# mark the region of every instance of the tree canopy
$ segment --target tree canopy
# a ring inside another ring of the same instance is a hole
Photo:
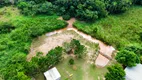
[[[77,57],[78,58],[82,58],[85,54],[86,48],[83,44],[82,46],[80,42],[79,41],[79,40],[73,39],[70,44],[71,48],[71,50],[75,51],[73,52]]]
[[[112,66],[111,66],[107,68],[108,70],[108,71],[105,76],[106,80],[125,80],[125,72],[122,67],[121,65],[117,64]]]
[[[25,14],[26,15],[34,15],[43,14],[50,15],[56,13],[58,15],[64,16],[64,19],[67,19],[71,17],[75,17],[81,20],[88,21],[93,21],[99,19],[103,17],[105,17],[110,13],[116,14],[124,12],[133,4],[142,4],[142,1],[140,0],[14,0],[15,5],[20,9],[21,9],[21,13]],[[11,3],[10,0],[1,0],[1,4],[0,5],[6,5]]]
[[[138,57],[134,52],[126,50],[120,50],[122,51],[118,52],[115,58],[117,61],[118,62],[125,66],[127,66],[131,67],[136,66],[137,63],[139,63]]]

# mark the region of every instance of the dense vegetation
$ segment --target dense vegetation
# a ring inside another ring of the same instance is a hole
[[[63,48],[61,47],[55,47],[54,49],[50,50],[46,56],[37,56],[31,59],[33,60],[29,61],[31,62],[35,65],[38,65],[36,66],[37,68],[38,69],[35,69],[41,71],[39,72],[44,72],[51,68],[57,64],[61,61],[62,61],[63,56],[62,58]],[[35,73],[33,72],[38,73],[38,71],[37,71],[28,71],[29,75]]]
[[[64,20],[65,19],[72,17],[75,17],[82,20],[89,21],[93,21],[100,18],[105,17],[106,17],[108,13],[114,13],[116,14],[124,12],[133,4],[137,4],[142,5],[142,1],[140,0],[1,0],[1,6],[6,5],[12,3],[10,4],[15,4],[20,10],[21,8],[21,12],[26,15],[30,15],[45,14],[51,14],[58,13],[56,14],[64,16]]]
[[[74,26],[80,30],[100,40],[117,48],[118,49],[131,45],[137,45],[141,46],[142,44],[141,38],[142,26],[142,17],[139,16],[142,16],[142,7],[140,6],[134,6],[136,7],[131,7],[131,9],[124,13],[120,15],[111,15],[106,18],[99,20],[94,23],[88,23],[79,21],[75,22]]]
[[[29,62],[26,61],[26,55],[28,54],[32,40],[37,37],[48,32],[65,27],[68,24],[63,21],[57,20],[56,18],[58,17],[46,16],[45,15],[59,15],[64,16],[64,19],[68,19],[71,17],[75,17],[81,20],[88,21],[94,21],[101,18],[105,17],[109,14],[123,13],[124,12],[129,9],[129,7],[133,4],[137,4],[142,5],[142,1],[140,0],[84,0],[31,0],[0,0],[0,7],[7,6],[11,5],[12,4],[16,7],[21,10],[20,12],[25,15],[29,15],[26,17],[22,15],[19,16],[19,13],[13,12],[15,13],[8,13],[7,9],[5,9],[1,12],[0,10],[0,20],[1,18],[0,25],[0,78],[2,78],[6,80],[31,80],[29,79],[37,73],[35,72],[42,72],[50,68],[56,64],[62,59],[61,55],[62,53],[62,49],[61,47],[57,47],[49,52],[45,57],[39,56],[41,57],[35,57]],[[104,19],[102,19],[94,24],[78,22],[75,23],[75,26],[79,29],[103,41],[119,48],[126,47],[128,43],[129,44],[138,44],[141,48],[142,36],[142,18],[139,16],[142,16],[142,8],[140,7],[132,7],[131,10],[121,15],[113,16],[111,16],[111,15]],[[85,47],[78,42],[80,41],[74,40],[72,42],[74,53],[78,58],[81,58],[85,51],[84,52]],[[130,52],[134,55],[140,51],[139,48],[128,48],[128,52],[132,50],[134,52]],[[124,55],[120,55],[120,57],[126,56]],[[10,11],[15,10],[15,8],[14,8]],[[137,54],[137,55],[142,56],[141,54]],[[44,14],[44,16],[40,16],[38,15],[43,15]],[[135,51],[135,49],[139,49]],[[122,63],[121,60],[120,63]],[[134,65],[129,65],[132,66]]]
[[[33,76],[34,72],[38,72],[38,71],[43,68],[39,68],[37,64],[36,66],[37,61],[36,63],[32,62],[27,62],[26,59],[26,54],[28,54],[32,40],[32,39],[45,33],[48,32],[61,28],[65,27],[68,24],[63,21],[57,20],[57,17],[43,16],[31,17],[27,17],[20,15],[15,15],[13,16],[13,14],[8,12],[9,8],[5,8],[5,14],[2,15],[2,18],[4,15],[5,22],[1,21],[0,24],[0,74],[1,74],[3,79],[8,80],[30,80],[30,76]],[[10,9],[10,11],[16,9],[14,8]],[[49,54],[53,54],[52,50]],[[43,69],[47,68],[46,70],[48,69],[47,64],[46,67]],[[16,11],[13,13],[16,14],[17,14]],[[44,71],[42,70],[40,70],[40,71]],[[46,56],[49,57],[51,56]],[[45,58],[40,58],[43,59]],[[5,18],[6,16],[6,20]],[[42,65],[41,63],[40,65]],[[8,14],[10,15],[7,15]]]
[[[11,31],[14,29],[16,28],[10,23],[3,22],[5,23],[1,23],[0,26],[0,34],[12,32]]]
[[[116,14],[124,12],[127,10],[128,10],[129,6],[132,4],[132,0],[105,0],[107,4],[105,5],[107,5],[106,8],[110,13],[115,13]]]

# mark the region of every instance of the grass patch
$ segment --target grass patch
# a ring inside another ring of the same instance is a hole
[[[75,22],[74,25],[75,27],[84,32],[90,35],[107,43],[108,44],[113,45],[115,47],[119,48],[124,47],[130,44],[136,44],[134,43],[141,45],[142,43],[142,41],[140,39],[140,34],[142,31],[142,7],[140,6],[134,6],[129,9],[129,10],[124,13],[120,15],[111,15],[106,18],[102,19],[99,20],[93,23],[88,23],[80,21]]]
[[[61,75],[61,80],[101,80],[99,79],[103,80],[104,76],[107,71],[107,67],[113,64],[115,64],[117,63],[113,61],[113,60],[108,63],[110,64],[105,67],[101,68],[96,67],[93,65],[89,63],[87,63],[87,59],[74,59],[75,63],[74,65],[70,65],[68,61],[73,57],[69,56],[68,57],[64,59],[64,60],[55,66],[58,70]],[[34,77],[38,80],[43,80],[44,76],[43,73],[41,73],[35,76],[37,77]],[[69,77],[69,75],[72,75],[72,77]],[[100,79],[97,78],[99,77]],[[75,65],[75,69],[74,67]]]
[[[62,77],[60,78],[63,80],[69,79],[70,80],[98,80],[98,76],[102,79],[104,76],[105,72],[107,72],[107,71],[106,67],[102,68],[99,68],[95,67],[97,68],[92,67],[92,65],[91,64],[86,62],[88,60],[80,59],[75,59],[75,63],[72,67],[72,65],[69,65],[68,60],[72,58],[70,57],[64,60],[64,61],[60,63],[56,66],[60,73]],[[69,74],[70,76],[72,73],[72,77],[69,78]],[[74,67],[75,65],[76,69],[75,71]]]

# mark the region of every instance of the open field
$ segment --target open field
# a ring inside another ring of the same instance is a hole
[[[102,19],[99,20],[93,23],[86,23],[81,21],[77,21],[74,25],[75,27],[84,32],[102,41],[106,42],[106,43],[118,48],[121,48],[130,44],[137,44],[141,45],[142,43],[142,41],[140,41],[140,34],[142,31],[142,7],[138,6],[133,6],[135,7],[131,7],[129,10],[122,14],[118,15],[111,15],[106,18]]]

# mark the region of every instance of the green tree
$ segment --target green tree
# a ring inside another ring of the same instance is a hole
[[[142,0],[133,0],[134,5],[135,4],[142,5]]]
[[[73,65],[74,63],[74,59],[70,59],[69,62],[70,65]]]
[[[108,71],[105,75],[106,80],[125,80],[125,72],[122,67],[123,66],[121,66],[117,64],[112,66],[111,66],[107,68],[108,70]]]
[[[106,4],[107,3],[106,7],[107,5],[107,10],[111,13],[118,13],[116,14],[121,13],[127,10],[132,3],[132,0],[105,0]]]
[[[120,50],[122,51],[118,52],[115,58],[117,61],[118,62],[122,64],[124,68],[127,66],[131,67],[135,66],[138,61],[137,60],[137,56],[134,52],[126,50]]]
[[[53,63],[54,65],[61,61],[63,57],[62,58],[63,48],[58,46],[59,47],[53,48],[55,49],[50,50],[46,56],[49,58],[50,58],[50,60],[52,61],[52,65]]]
[[[38,5],[38,14],[41,14],[39,13],[44,14],[51,14],[52,12],[52,10],[53,6],[51,2],[47,2],[46,0],[46,2]]]
[[[33,60],[34,62],[37,61],[40,71],[44,72],[45,71],[59,63],[62,59],[63,58],[62,55],[63,51],[62,47],[57,47],[49,51],[47,55],[39,58],[34,58]]]
[[[5,33],[11,32],[14,28],[15,30],[15,28],[11,23],[5,22],[4,23],[0,23],[0,34]]]
[[[84,45],[81,45],[77,46],[77,47],[74,52],[74,54],[79,58],[81,58],[86,55],[85,54],[86,49]]]
[[[19,7],[17,8],[21,8],[21,9],[29,7],[29,4],[27,2],[21,1],[20,1],[17,6]]]
[[[10,4],[10,0],[0,0],[0,7],[2,7]]]
[[[71,48],[71,49],[76,56],[78,57],[76,58],[81,58],[85,55],[86,49],[86,47],[85,46],[80,44],[79,40],[73,39],[70,44]]]
[[[56,7],[56,13],[57,11],[59,15],[70,15],[71,17],[75,17],[81,19],[81,20],[90,21],[96,20],[96,19],[107,16],[107,12],[105,6],[105,4],[103,0],[70,0],[72,1],[64,0],[57,0],[53,3]]]

